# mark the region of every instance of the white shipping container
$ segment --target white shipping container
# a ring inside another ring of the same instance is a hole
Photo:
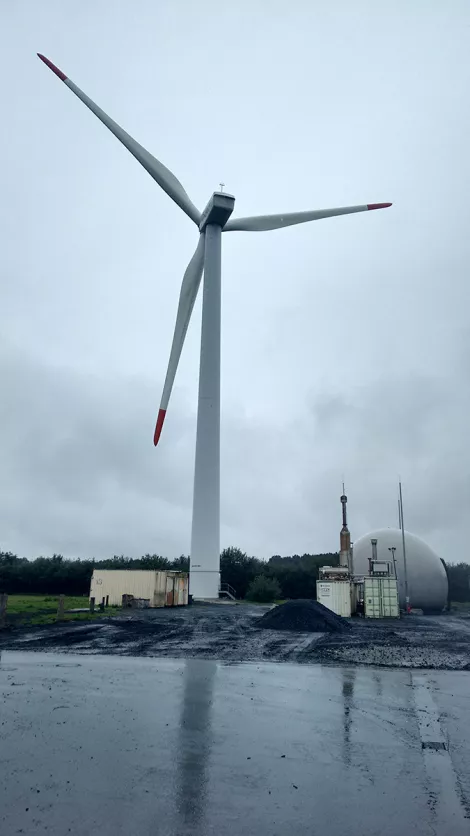
[[[349,581],[322,581],[318,580],[316,585],[317,591],[317,601],[340,616],[347,617],[351,617],[351,594]]]
[[[94,597],[97,605],[104,599],[108,601],[110,606],[121,606],[123,594],[132,595],[136,598],[148,600],[150,607],[179,606],[188,604],[189,574],[172,571],[140,570],[102,570],[94,568],[90,588],[90,598]]]
[[[399,617],[398,591],[396,578],[390,577],[366,577],[364,579],[364,616],[370,618],[376,618]]]

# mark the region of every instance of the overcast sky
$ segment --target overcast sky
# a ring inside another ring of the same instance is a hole
[[[222,180],[235,196],[238,215],[393,201],[392,209],[325,220],[264,234],[234,233],[223,237],[222,386],[222,546],[234,544],[257,556],[338,550],[341,482],[346,480],[353,541],[372,528],[396,524],[396,485],[399,473],[404,484],[405,524],[449,560],[467,559],[470,494],[470,291],[469,176],[470,9],[467,0],[328,0],[236,0],[159,0],[3,1],[0,5],[1,185],[0,330],[0,548],[28,556],[58,552],[71,557],[189,553],[201,310],[196,304],[160,445],[155,451],[152,438],[166,368],[182,274],[198,240],[194,225],[87,109],[35,56],[42,51],[126,130],[173,170],[200,209]]]

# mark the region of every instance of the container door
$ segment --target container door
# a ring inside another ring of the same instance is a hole
[[[341,606],[340,610],[338,614],[348,619],[351,615],[351,587],[349,582],[341,582]]]
[[[392,617],[400,618],[399,600],[398,593],[398,586],[397,581],[394,577],[391,582],[392,590],[391,600],[392,612]]]
[[[395,578],[388,578],[383,580],[383,605],[384,615],[387,617],[398,617],[399,613],[398,608],[397,585]]]
[[[337,614],[341,616],[342,602],[342,584],[339,582],[333,582],[331,585],[331,602],[329,605],[332,611]]]
[[[166,606],[171,608],[174,604],[174,576],[169,574],[166,577]]]
[[[382,579],[382,605],[383,613],[384,617],[390,617],[391,614],[390,609],[390,591],[388,579]]]
[[[379,586],[380,580],[375,578],[364,578],[364,596],[365,616],[371,618],[380,618],[381,616],[380,587]]]
[[[370,579],[366,578],[364,580],[364,613],[365,617],[373,617],[372,613],[373,605],[371,584]]]

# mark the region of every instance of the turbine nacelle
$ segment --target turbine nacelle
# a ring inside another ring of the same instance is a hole
[[[207,225],[212,224],[219,226],[223,229],[233,211],[235,203],[235,199],[233,196],[223,192],[214,192],[207,205],[201,215],[199,227],[201,233],[204,231]]]

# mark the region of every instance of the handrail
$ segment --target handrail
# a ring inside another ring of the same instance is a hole
[[[222,593],[225,593],[235,600],[237,598],[237,594],[235,588],[226,582],[224,582],[220,584],[220,590],[218,590]]]

